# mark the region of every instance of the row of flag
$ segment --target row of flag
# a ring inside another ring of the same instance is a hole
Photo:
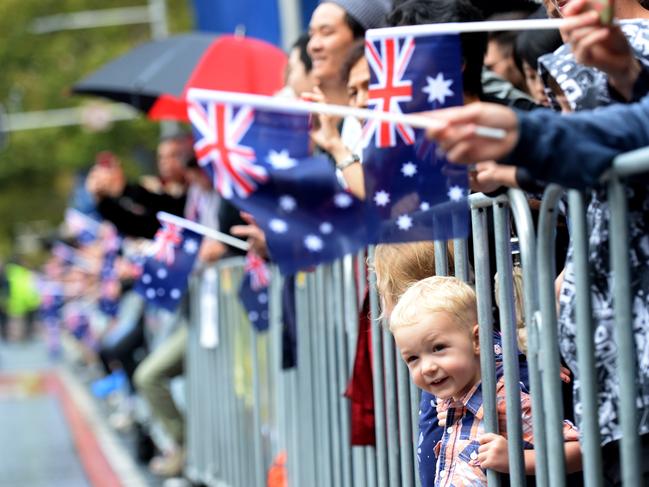
[[[424,138],[422,131],[401,123],[368,121],[362,130],[363,164],[366,200],[359,200],[341,186],[333,165],[326,155],[314,156],[310,146],[310,119],[306,113],[277,113],[272,110],[228,102],[227,95],[198,89],[188,94],[188,114],[194,130],[196,159],[209,176],[219,194],[242,210],[252,214],[265,233],[270,254],[282,273],[288,274],[353,253],[372,243],[463,238],[468,235],[468,181],[465,167],[450,165],[433,144]],[[426,37],[369,37],[366,41],[366,54],[371,74],[368,102],[371,109],[399,113],[415,113],[462,103],[461,49],[458,35],[437,35]],[[142,265],[142,273],[136,288],[147,300],[167,309],[175,309],[186,291],[188,278],[201,245],[202,235],[178,224],[163,221],[150,253]],[[249,252],[239,295],[251,321],[259,329],[267,328],[269,270],[264,260]],[[110,289],[116,252],[106,251],[102,268],[102,281]],[[93,225],[82,226],[78,214],[68,216],[87,239],[92,235]]]
[[[206,170],[220,194],[241,209],[253,215],[264,231],[272,258],[286,275],[357,251],[372,243],[462,238],[468,236],[468,180],[465,168],[449,164],[432,143],[425,139],[422,131],[401,123],[372,121],[366,123],[362,131],[364,180],[367,198],[362,202],[341,186],[332,163],[327,157],[311,155],[309,134],[310,122],[308,114],[276,112],[261,106],[255,108],[229,101],[235,99],[226,93],[190,89],[188,114],[194,130],[196,155],[200,165]],[[389,37],[367,38],[366,54],[371,70],[368,105],[376,110],[398,113],[414,113],[462,103],[461,49],[458,35],[437,35],[426,37]]]

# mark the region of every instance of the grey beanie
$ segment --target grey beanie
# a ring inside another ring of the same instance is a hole
[[[383,27],[386,25],[386,18],[391,8],[391,0],[321,0],[320,3],[334,3],[342,8],[352,17],[359,22],[364,29],[369,29]]]

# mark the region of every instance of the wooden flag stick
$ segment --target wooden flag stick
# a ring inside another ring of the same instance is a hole
[[[158,212],[157,216],[160,221],[176,225],[215,240],[244,251],[249,250],[249,244],[242,240],[231,236],[227,234],[189,220],[164,212]]]
[[[374,120],[409,125],[416,128],[426,129],[431,128],[439,128],[444,126],[444,122],[428,116],[379,111],[332,104],[310,102],[301,100],[240,93],[207,90],[194,88],[189,90],[187,98],[191,101],[196,99],[213,101],[219,103],[231,103],[237,105],[243,105],[285,113],[302,114],[312,113],[344,117],[352,117],[364,120]],[[504,138],[506,134],[505,130],[480,126],[476,130],[477,134],[485,138],[500,139]]]

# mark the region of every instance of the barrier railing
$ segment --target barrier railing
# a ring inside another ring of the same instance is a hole
[[[374,487],[419,486],[417,463],[420,394],[411,382],[390,333],[381,321],[375,275],[368,273],[371,322],[372,367],[376,446],[359,448],[350,444],[350,404],[343,394],[352,369],[358,334],[358,308],[365,286],[365,255],[343,259],[296,276],[297,368],[282,370],[281,277],[275,272],[269,291],[270,332],[254,332],[236,298],[242,274],[242,259],[232,259],[214,266],[219,279],[215,299],[218,311],[218,345],[212,349],[201,346],[201,301],[199,276],[191,285],[192,311],[187,360],[188,392],[187,437],[187,472],[191,479],[215,486],[265,486],[266,474],[277,453],[287,452],[286,470],[290,486],[367,486]],[[473,266],[469,265],[467,241],[453,240],[455,274],[466,282],[474,272],[480,331],[485,430],[497,432],[496,376],[493,349],[493,285],[489,255],[495,253],[498,278],[498,309],[503,353],[511,485],[525,486],[516,317],[513,283],[510,220],[514,223],[520,246],[524,301],[523,315],[528,337],[527,361],[532,402],[537,485],[554,487],[566,484],[556,302],[554,240],[558,202],[564,192],[552,184],[546,191],[541,205],[537,239],[526,195],[516,189],[494,199],[479,194],[470,196],[473,242]],[[617,176],[609,176],[612,269],[614,273],[621,397],[622,461],[625,485],[640,485],[635,390],[635,345],[632,336],[624,189]],[[577,291],[577,347],[582,406],[581,439],[586,486],[602,486],[602,468],[595,369],[584,196],[572,190],[568,193]],[[649,151],[620,157],[616,162],[619,176],[631,174],[630,165],[646,171]],[[436,274],[448,274],[447,242],[435,242]],[[489,486],[500,485],[500,475],[487,471]],[[490,229],[494,229],[494,249],[490,249]]]

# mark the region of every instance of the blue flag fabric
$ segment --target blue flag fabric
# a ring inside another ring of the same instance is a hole
[[[162,222],[162,226],[156,234],[152,249],[143,264],[141,276],[134,289],[146,299],[150,304],[172,311],[177,308],[188,287],[188,277],[191,272],[201,244],[202,236],[194,232],[166,222]]]
[[[87,214],[75,208],[68,208],[65,212],[65,223],[69,230],[81,244],[88,244],[94,242],[98,236],[100,228],[100,222],[96,220]]]
[[[345,191],[337,180],[333,164],[324,156],[311,157],[309,146],[309,120],[307,115],[286,114],[235,106],[219,101],[210,100],[208,92],[190,92],[188,113],[194,129],[196,154],[200,165],[205,169],[222,197],[229,200],[239,208],[252,214],[265,233],[271,255],[283,274],[289,274],[357,251],[369,243],[364,222],[365,204]]]
[[[99,308],[101,312],[110,317],[116,317],[118,312],[121,289],[119,279],[115,268],[115,264],[121,245],[121,238],[118,234],[116,229],[111,226],[107,230],[103,238],[103,255],[102,266],[100,272],[100,289]]]
[[[403,124],[370,121],[363,126],[363,165],[369,216],[369,228],[375,231],[373,240],[377,242],[396,242],[426,240],[437,240],[466,237],[469,231],[468,192],[467,168],[449,164],[433,143],[426,140],[422,131]],[[459,35],[434,35],[423,37],[398,37],[381,34],[381,37],[366,37],[366,57],[370,66],[371,75],[368,98],[370,109],[400,113],[412,113],[463,104],[461,63],[462,59]]]
[[[268,304],[269,298],[270,271],[265,261],[253,252],[248,252],[244,269],[245,274],[239,289],[239,297],[248,314],[249,321],[256,330],[262,332],[267,330],[269,326]]]

